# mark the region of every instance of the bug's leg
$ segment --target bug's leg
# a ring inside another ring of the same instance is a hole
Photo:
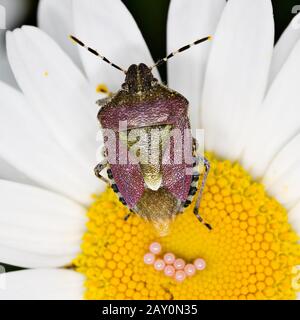
[[[204,221],[202,217],[201,217],[199,213],[199,209],[203,192],[206,182],[208,174],[210,169],[210,165],[209,161],[205,158],[200,156],[198,156],[198,160],[202,162],[204,166],[204,171],[202,180],[200,188],[198,194],[195,206],[193,210],[193,212],[196,216],[199,221],[203,224],[210,230],[212,229],[211,225]]]
[[[178,214],[182,214],[186,208],[190,206],[192,202],[195,197],[198,190],[198,182],[200,175],[200,167],[199,169],[200,156],[197,152],[198,148],[198,144],[197,139],[193,138],[192,150],[192,154],[194,158],[193,169],[192,181],[190,186],[189,193],[187,199],[186,198],[184,202],[179,202],[177,213],[178,211]]]
[[[103,161],[96,165],[96,167],[94,169],[95,175],[104,182],[109,185],[111,185],[110,181],[101,175],[101,173],[107,166],[107,162],[108,161],[104,160]]]
[[[127,221],[131,215],[132,214],[131,210],[129,213],[125,215],[123,219],[125,220],[123,221]]]
[[[96,103],[100,108],[100,109],[107,103],[111,100],[114,95],[114,93],[110,91],[109,90],[105,84],[99,84],[97,87],[96,91],[99,92],[100,92],[106,95],[106,97],[102,98],[97,100]]]
[[[130,210],[129,208],[130,212],[124,216],[124,221],[127,221],[130,217],[131,216],[136,213],[136,212],[131,209]]]
[[[100,108],[104,106],[111,98],[112,97],[105,97],[107,98],[98,99],[96,102],[96,103]]]
[[[126,201],[122,195],[119,191],[119,189],[113,177],[113,176],[112,172],[110,168],[107,169],[107,174],[110,181],[104,178],[108,183],[112,189],[116,194],[117,195],[119,200],[122,204],[128,208]],[[128,214],[124,217],[127,218],[124,220],[127,220],[128,219],[130,214]],[[130,211],[132,211],[131,208]],[[101,166],[101,163],[100,164]]]

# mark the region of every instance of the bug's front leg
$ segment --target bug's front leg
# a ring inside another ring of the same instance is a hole
[[[111,101],[111,97],[105,97],[107,98],[98,99],[96,102],[96,103],[100,108],[104,106],[110,99]]]
[[[96,165],[96,167],[94,169],[95,175],[104,182],[109,185],[111,185],[110,181],[103,176],[102,177],[101,173],[107,166],[107,160],[103,160],[103,161]]]
[[[100,92],[107,94],[107,97],[99,99],[96,102],[96,104],[101,108],[110,101],[111,101],[114,95],[115,94],[107,90],[107,88],[105,88],[105,90]]]
[[[207,178],[210,168],[210,164],[208,160],[206,158],[199,155],[198,154],[197,161],[202,162],[204,167],[204,171],[202,180],[200,188],[198,194],[195,206],[193,210],[193,212],[196,216],[199,221],[203,224],[210,230],[212,229],[211,225],[209,223],[205,222],[203,218],[201,217],[199,213],[199,209],[203,193],[204,188],[206,183]]]

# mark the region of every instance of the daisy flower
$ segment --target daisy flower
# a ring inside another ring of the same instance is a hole
[[[0,156],[12,170],[0,169],[0,173],[6,172],[6,179],[0,180],[0,261],[29,269],[6,274],[6,290],[0,290],[1,299],[200,299],[295,299],[300,289],[299,279],[300,249],[299,243],[300,223],[300,137],[298,71],[300,67],[300,31],[289,26],[274,49],[274,27],[271,0],[209,0],[171,1],[167,25],[168,53],[205,35],[213,35],[213,41],[185,52],[168,62],[168,85],[188,98],[190,105],[190,115],[193,128],[204,128],[206,154],[212,164],[201,206],[202,216],[214,226],[211,233],[197,221],[190,208],[176,218],[168,236],[158,239],[150,224],[135,215],[125,222],[123,218],[128,211],[118,200],[114,193],[92,175],[92,169],[95,165],[96,135],[98,125],[96,120],[97,108],[93,107],[95,99],[103,96],[103,87],[116,92],[124,80],[122,74],[89,53],[67,42],[67,35],[74,34],[121,66],[142,62],[152,66],[153,61],[134,20],[120,1],[74,1],[42,0],[39,9],[39,28],[25,26],[7,34],[7,48],[10,65],[21,91],[0,82]],[[150,243],[159,240],[164,248],[189,262],[200,256],[206,260],[207,268],[181,284],[144,264],[143,257]]]

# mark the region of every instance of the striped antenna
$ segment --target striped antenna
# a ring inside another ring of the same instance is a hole
[[[178,53],[182,52],[190,48],[195,45],[197,45],[208,40],[211,40],[212,38],[212,36],[208,36],[197,40],[190,44],[186,45],[171,53],[164,58],[157,61],[150,69],[152,69],[159,66],[160,65],[164,63],[168,60],[174,56]]]
[[[95,55],[104,61],[109,64],[113,67],[121,71],[126,74],[126,70],[115,64],[110,61],[104,56],[99,53],[95,50],[87,46],[81,41],[74,36],[72,35],[69,36],[71,40],[83,47],[93,54]]]

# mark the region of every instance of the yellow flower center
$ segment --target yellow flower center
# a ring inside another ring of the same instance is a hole
[[[179,214],[171,226],[170,233],[162,238],[158,238],[153,226],[135,214],[126,221],[122,218],[129,212],[119,201],[111,189],[96,197],[88,212],[87,231],[83,237],[82,252],[74,261],[76,269],[86,275],[85,299],[295,299],[297,290],[300,290],[299,275],[296,266],[300,264],[300,250],[299,239],[288,223],[286,210],[274,199],[267,195],[262,184],[253,181],[239,164],[228,161],[221,161],[212,155],[207,154],[212,166],[205,189],[200,210],[201,216],[213,226],[212,232],[206,229],[194,216],[191,205],[183,214]],[[189,262],[199,257],[204,258],[207,264],[206,269],[180,283],[149,266],[144,264],[143,257],[148,250],[149,244],[154,241],[160,241],[164,252],[170,251]]]

